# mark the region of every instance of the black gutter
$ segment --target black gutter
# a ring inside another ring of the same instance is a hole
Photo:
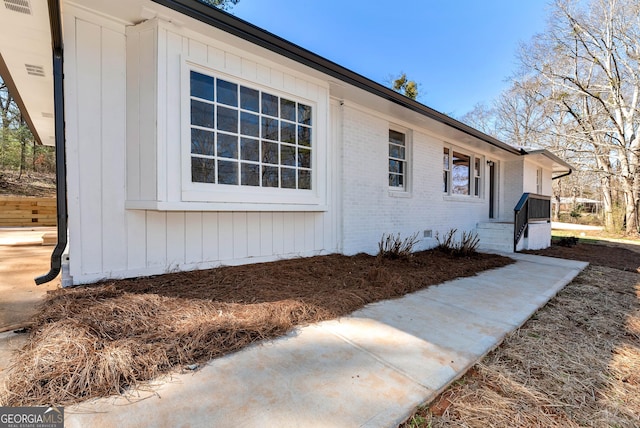
[[[66,169],[64,115],[64,102],[63,47],[62,26],[60,6],[60,0],[48,0],[49,16],[51,30],[52,46],[54,93],[56,177],[57,219],[57,243],[52,253],[50,271],[46,274],[35,278],[35,284],[40,285],[54,280],[60,272],[62,264],[62,256],[67,244],[67,209],[66,186]]]
[[[197,0],[152,0],[154,2],[219,29],[326,74],[434,120],[442,123],[510,153],[520,155],[520,151],[495,138],[485,134],[446,115],[441,113],[350,70],[297,45],[230,14],[213,7],[205,5]]]
[[[555,177],[552,177],[552,180],[560,179],[561,178],[571,175],[573,171],[570,169],[569,171],[565,173]]]

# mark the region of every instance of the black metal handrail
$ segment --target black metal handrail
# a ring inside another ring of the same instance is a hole
[[[527,232],[528,228],[529,222],[534,221],[550,221],[551,217],[551,197],[532,193],[524,193],[514,209],[514,252],[517,252],[517,245],[521,237]]]

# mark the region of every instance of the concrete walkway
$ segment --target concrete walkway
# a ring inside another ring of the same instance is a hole
[[[518,327],[577,275],[588,264],[580,262],[517,254],[517,263],[468,278],[457,279],[398,299],[371,304],[347,317],[304,327],[285,337],[263,343],[212,361],[199,371],[174,375],[158,383],[151,392],[137,392],[130,398],[117,397],[92,401],[65,409],[65,427],[176,427],[396,427],[419,405],[433,398],[503,340],[506,334]]]
[[[45,285],[35,286],[34,277],[48,273],[50,266],[50,260],[53,247],[42,245],[42,236],[46,233],[55,231],[55,228],[40,227],[36,228],[0,228],[0,333],[20,328],[25,325],[36,312],[36,308],[42,301],[47,291],[56,289],[60,283],[59,278]],[[0,358],[0,372],[2,369],[4,360]],[[0,346],[0,354],[4,348]]]
[[[552,221],[551,223],[552,227],[552,230],[563,230],[586,231],[602,231],[604,228],[600,226],[585,225],[569,223],[564,223]]]
[[[44,227],[28,228],[11,228],[1,227],[0,232],[0,383],[5,376],[7,367],[13,354],[25,344],[27,338],[27,334],[14,334],[13,330],[19,329],[27,325],[46,295],[47,291],[56,289],[60,283],[58,279],[45,285],[35,286],[34,277],[44,274],[49,270],[51,254],[53,247],[42,246],[42,236],[46,233],[55,232],[55,228]]]

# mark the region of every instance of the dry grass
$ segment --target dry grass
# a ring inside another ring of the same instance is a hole
[[[543,308],[536,313],[523,327],[509,335],[501,346],[491,353],[430,405],[422,407],[407,426],[422,427],[563,427],[582,426],[605,427],[640,427],[640,278],[639,274],[602,266],[590,266]]]
[[[483,254],[468,258],[452,258],[436,251],[416,253],[408,259],[390,260],[364,255],[350,257],[335,255],[215,269],[112,282],[90,287],[58,291],[50,295],[37,316],[28,343],[18,354],[7,376],[6,390],[0,397],[1,405],[67,405],[91,398],[123,393],[129,388],[138,387],[161,374],[232,352],[261,340],[280,336],[298,325],[345,315],[371,302],[395,297],[460,276],[470,276],[479,271],[509,264],[512,259]]]

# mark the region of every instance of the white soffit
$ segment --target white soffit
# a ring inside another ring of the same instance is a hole
[[[32,130],[44,145],[54,145],[54,121],[53,116],[54,110],[51,41],[48,8],[48,2],[44,0],[1,0],[0,5],[0,53],[8,70],[9,76],[1,76],[6,80],[12,80],[19,94],[13,94],[21,99],[33,126]]]

